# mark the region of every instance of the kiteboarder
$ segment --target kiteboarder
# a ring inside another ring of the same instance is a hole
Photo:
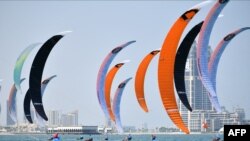
[[[93,137],[92,139],[91,135],[89,135],[90,137],[89,138],[84,140],[85,141],[93,141]]]
[[[107,141],[105,140],[109,140],[107,135],[104,140]]]
[[[220,137],[217,137],[212,140],[214,141],[220,141]]]
[[[93,141],[93,138],[88,138],[90,139],[86,139],[85,141]]]
[[[78,138],[76,139],[78,140],[83,140],[85,138],[82,136]]]
[[[132,138],[131,134],[129,134],[128,137],[127,137],[129,141],[133,139]]]
[[[129,135],[125,137],[122,141],[131,141],[132,139],[132,137],[130,133]]]
[[[157,141],[157,140],[155,135],[151,135],[152,141]]]
[[[61,141],[59,136],[58,133],[55,133],[52,137],[47,140],[54,141]]]

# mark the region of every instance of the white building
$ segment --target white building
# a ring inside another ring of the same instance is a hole
[[[76,127],[59,127],[51,128],[47,128],[47,131],[45,131],[49,134],[57,133],[66,134],[101,134],[98,131],[98,127],[96,126],[78,126]]]
[[[75,111],[70,113],[64,114],[61,115],[61,119],[60,122],[62,126],[67,126],[65,127],[70,126],[78,126],[78,111]]]
[[[52,111],[48,111],[48,125],[51,126],[59,126],[60,124],[60,123],[59,120],[60,122],[59,115],[60,117],[59,111],[55,110],[50,110]]]

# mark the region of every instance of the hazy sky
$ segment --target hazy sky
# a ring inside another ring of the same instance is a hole
[[[194,5],[199,3],[199,1],[175,1],[170,1],[88,1],[40,1],[38,2],[26,1],[19,2],[15,1],[0,1],[0,74],[2,89],[0,93],[0,101],[2,109],[0,117],[0,125],[6,125],[6,102],[13,80],[13,71],[16,59],[22,51],[29,45],[36,42],[43,42],[55,34],[67,30],[74,31],[62,38],[54,48],[48,58],[43,75],[43,79],[55,74],[59,77],[52,80],[45,92],[43,99],[45,110],[48,115],[48,111],[53,109],[63,112],[69,112],[75,110],[79,110],[79,124],[91,125],[104,124],[104,115],[97,100],[96,87],[97,74],[100,66],[104,58],[113,48],[130,40],[138,41],[120,52],[112,63],[111,67],[117,63],[127,59],[132,61],[124,65],[117,74],[112,87],[112,96],[120,82],[131,76],[134,78],[138,65],[146,54],[155,49],[161,48],[164,39],[171,26],[181,14]],[[220,103],[230,110],[237,106],[245,108],[246,115],[250,119],[250,74],[249,76],[250,66],[249,56],[250,50],[249,43],[250,31],[246,31],[237,36],[229,45],[222,57],[219,65],[217,77],[217,90]],[[150,112],[145,114],[140,108],[135,97],[134,86],[134,79],[128,83],[124,91],[121,103],[121,119],[124,125],[132,125],[139,126],[146,122],[149,127],[166,126],[173,126],[163,107],[160,98],[157,81],[157,73],[158,55],[152,61],[147,72],[145,81],[145,93],[146,99]],[[212,33],[210,43],[213,48],[228,33],[245,26],[250,26],[250,21],[249,17],[250,9],[250,1],[231,0],[221,13],[225,16],[217,20]],[[34,57],[38,49],[37,47],[29,56],[23,68],[22,77],[28,78],[22,84],[23,95],[18,94],[17,99],[18,115],[19,119],[23,119],[23,101],[24,95],[28,87],[28,80],[30,68]],[[204,19],[208,11],[215,2],[213,2],[199,12],[186,28],[185,33],[200,21]]]

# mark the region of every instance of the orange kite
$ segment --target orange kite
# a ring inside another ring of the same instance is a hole
[[[163,44],[160,54],[158,68],[158,81],[160,92],[161,97],[164,107],[168,114],[170,118],[174,123],[180,129],[187,134],[189,134],[189,130],[184,123],[179,112],[178,107],[176,101],[174,90],[174,65],[176,52],[180,38],[185,28],[189,22],[196,14],[199,10],[200,9],[195,8],[185,12],[181,17],[179,17],[168,33]]]
[[[151,52],[142,60],[142,61],[139,66],[136,73],[135,80],[135,89],[137,100],[142,109],[146,112],[148,112],[148,110],[144,95],[144,82],[146,71],[148,67],[150,62],[151,62],[152,58],[160,52],[160,50],[155,50]]]
[[[110,95],[112,83],[115,76],[118,71],[124,64],[125,63],[118,63],[120,64],[116,64],[108,73],[105,80],[105,97],[107,109],[109,113],[109,115],[111,119],[111,120],[115,121],[115,118],[111,108],[111,102]]]

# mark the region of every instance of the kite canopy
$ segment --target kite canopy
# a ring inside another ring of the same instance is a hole
[[[190,50],[195,39],[199,33],[202,26],[203,22],[200,22],[200,23],[193,27],[187,34],[181,43],[178,49],[175,57],[174,72],[174,79],[176,90],[178,94],[179,98],[185,107],[190,111],[192,111],[192,109],[189,103],[187,96],[185,85],[185,69],[188,56]]]
[[[146,112],[148,112],[148,110],[144,95],[144,82],[147,69],[149,65],[149,64],[155,55],[156,55],[161,51],[159,50],[155,50],[151,52],[142,60],[142,61],[139,66],[136,73],[135,80],[135,92],[137,100],[141,108]]]
[[[41,86],[41,92],[43,98],[44,92],[48,84],[51,80],[57,76],[58,75],[54,75],[42,81]],[[40,116],[39,115],[36,111],[36,115],[37,121],[39,126],[44,126],[45,124],[45,123],[44,119]]]
[[[133,77],[130,77],[119,84],[117,89],[115,93],[113,104],[112,110],[113,110],[115,117],[115,122],[117,129],[119,133],[123,133],[123,131],[120,115],[120,105],[123,92],[124,89],[126,85],[132,78]]]
[[[6,105],[8,105],[9,113],[8,113],[13,121],[16,123],[17,122],[17,118],[16,103],[16,96],[17,90],[15,86],[15,84],[13,84],[11,88],[8,100],[8,104]],[[26,79],[24,78],[23,77],[20,81],[20,84]]]
[[[28,95],[27,94],[29,91],[29,89],[26,94],[24,100],[24,112],[27,120],[31,123],[33,123],[31,115],[30,107],[31,101],[31,97]],[[41,82],[41,96],[45,95],[44,94],[44,92],[48,84],[52,79],[56,77],[56,75],[54,75],[46,79]],[[36,114],[37,120],[39,125],[42,126],[44,125],[44,119],[39,115],[37,111],[36,110]]]
[[[216,93],[216,80],[218,65],[221,57],[225,49],[230,42],[235,37],[240,33],[246,30],[249,30],[250,28],[250,27],[243,27],[245,28],[241,28],[229,34],[222,39],[217,46],[213,52],[210,58],[208,66],[208,70],[210,79],[211,79],[212,85]]]
[[[48,119],[44,110],[42,99],[41,90],[41,81],[44,68],[48,57],[53,48],[60,39],[64,36],[66,32],[62,33],[64,34],[59,34],[55,35],[46,41],[38,51],[33,61],[30,72],[29,85],[29,89],[26,94],[30,95],[26,97],[30,97],[35,108],[38,113],[41,117],[47,121]],[[24,107],[26,106],[25,104]]]
[[[122,49],[135,42],[137,41],[130,41],[117,47],[112,50],[105,58],[102,63],[97,76],[97,94],[98,100],[101,107],[104,113],[106,118],[109,119],[110,119],[108,110],[106,105],[105,94],[105,89],[104,91],[105,84],[105,80],[107,73],[108,70],[110,65],[115,57]]]
[[[111,93],[111,88],[113,80],[115,76],[118,71],[125,63],[119,63],[115,65],[108,73],[106,77],[105,84],[105,96],[106,104],[111,120],[115,121],[115,118],[111,108],[112,108],[111,105],[111,97],[110,99]]]
[[[20,86],[21,82],[20,78],[21,80],[21,74],[24,63],[26,60],[31,51],[36,47],[42,43],[35,43],[28,46],[28,47],[23,50],[17,59],[16,62],[14,69],[14,75],[13,73],[14,82],[16,89],[21,91],[21,87]]]
[[[208,71],[208,48],[211,32],[214,25],[220,13],[226,5],[228,1],[229,0],[218,0],[209,12],[206,18],[205,19],[199,35],[197,49],[197,59],[198,69],[199,75],[201,79],[204,86],[208,92],[208,96],[213,106],[217,112],[221,112],[221,109],[218,98],[214,89],[212,85],[211,79],[210,79]]]
[[[171,28],[166,37],[162,46],[162,48],[160,54],[158,68],[158,81],[160,93],[163,105],[167,112],[170,118],[174,123],[180,129],[187,134],[189,134],[189,130],[188,129],[184,123],[179,112],[178,107],[176,101],[174,90],[174,68],[175,56],[178,44],[182,34],[183,34],[184,30],[189,22],[196,15],[199,10],[200,9],[194,8],[187,11],[179,17],[172,27]]]

